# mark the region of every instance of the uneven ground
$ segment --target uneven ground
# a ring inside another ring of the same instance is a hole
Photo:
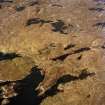
[[[105,1],[103,0],[0,0],[0,99],[1,105],[105,105]]]

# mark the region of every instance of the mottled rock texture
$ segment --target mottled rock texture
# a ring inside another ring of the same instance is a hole
[[[0,0],[0,99],[1,105],[9,104],[10,105],[65,105],[105,105],[105,1],[103,0]]]

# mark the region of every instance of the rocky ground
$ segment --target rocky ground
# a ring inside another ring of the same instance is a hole
[[[0,105],[105,105],[105,0],[0,0]]]

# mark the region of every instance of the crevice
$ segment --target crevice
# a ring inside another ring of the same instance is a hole
[[[78,77],[74,76],[68,74],[66,75],[65,75],[59,78],[55,84],[56,85],[54,85],[49,89],[45,92],[43,96],[44,96],[44,98],[51,96],[53,96],[60,92],[59,89],[57,89],[60,83],[61,84],[65,84],[65,83],[73,81],[77,79],[77,78]]]
[[[6,53],[0,52],[0,61],[5,60],[10,60],[14,59],[18,57],[22,57],[21,56],[20,54],[12,53]]]
[[[27,77],[22,80],[16,81],[17,85],[16,84],[15,90],[18,94],[18,95],[12,98],[9,98],[10,102],[7,104],[5,105],[31,105],[35,104],[36,105],[40,105],[41,102],[46,98],[50,96],[53,96],[60,92],[61,92],[58,88],[59,84],[65,85],[63,84],[73,81],[86,79],[88,77],[93,76],[96,74],[94,73],[90,73],[86,70],[88,69],[83,69],[79,76],[75,76],[68,74],[62,76],[58,78],[58,79],[54,85],[50,88],[41,96],[38,95],[38,91],[35,91],[35,90],[39,84],[39,83],[43,81],[44,77],[44,75],[41,75],[40,69],[36,67],[33,67],[32,70],[31,74],[27,76]],[[3,99],[0,99],[1,103]]]
[[[82,55],[81,55],[77,57],[77,60],[81,60],[82,59]]]
[[[11,83],[11,81],[1,81],[0,84],[0,86],[3,86],[7,84]],[[12,82],[14,82],[13,80]]]
[[[101,2],[105,3],[105,0],[93,0],[96,2]]]
[[[32,18],[27,21],[26,26],[29,26],[33,24],[40,24],[41,27],[43,24],[53,22],[49,20],[45,20],[38,18]]]
[[[13,0],[0,0],[0,3],[8,2],[9,3],[13,3]]]
[[[81,48],[74,51],[74,54],[79,53],[86,51],[89,51],[91,49],[88,47],[83,47],[85,48]]]
[[[0,9],[2,9],[2,5],[0,3]]]
[[[103,49],[105,49],[105,44],[104,44],[100,47]]]
[[[54,58],[51,59],[55,61],[58,60],[63,61],[70,55],[80,53],[85,51],[89,51],[91,49],[88,47],[83,47],[85,48],[81,48],[69,53],[58,56]]]
[[[27,19],[26,26],[29,26],[35,24],[40,24],[40,26],[41,26],[47,23],[50,23],[53,28],[52,27],[52,31],[57,32],[59,32],[61,34],[67,34],[71,32],[73,31],[71,30],[75,27],[71,24],[65,24],[62,20],[58,20],[55,22],[50,20],[46,20],[38,18],[32,18],[28,20]]]
[[[52,23],[53,28],[52,31],[57,32],[62,32],[62,30],[65,26],[65,23],[61,20],[57,20],[57,22]]]
[[[96,7],[98,8],[92,7],[94,8],[89,8],[90,11],[95,11],[100,12],[105,10],[102,8]]]
[[[35,1],[37,0],[33,1],[29,0],[30,1],[25,1],[17,5],[16,4],[15,10],[18,12],[22,11],[27,7],[37,5],[39,5],[39,1]]]
[[[68,53],[66,54],[65,54],[58,56],[54,58],[52,58],[53,61],[60,60],[60,61],[64,61],[70,54]]]
[[[29,6],[39,5],[39,1],[31,1],[29,4]]]
[[[56,4],[52,4],[52,6],[57,7],[64,7],[62,5]]]
[[[63,49],[65,50],[69,50],[67,49],[73,48],[77,45],[74,44],[70,44],[68,45]]]
[[[17,5],[15,8],[16,11],[18,12],[23,11],[26,7],[23,5]]]
[[[57,93],[61,92],[58,88],[59,84],[62,84],[63,85],[69,82],[73,81],[82,80],[95,75],[95,73],[93,72],[91,73],[86,70],[88,69],[83,69],[79,75],[80,76],[74,76],[69,74],[65,75],[64,75],[58,79],[56,83],[54,84],[56,85],[54,85],[49,89],[45,92],[43,96],[44,96],[44,99],[47,97],[56,95]]]
[[[53,27],[52,31],[56,32],[60,32],[62,34],[68,34],[70,32],[72,31],[70,30],[74,28],[73,25],[69,24],[67,25],[63,22],[65,21],[60,20],[56,20],[58,21],[51,23],[52,27]]]
[[[88,77],[94,76],[96,74],[93,72],[91,73],[86,70],[88,69],[83,69],[78,77],[78,79],[82,80],[87,78]]]
[[[44,76],[42,75],[41,74],[40,69],[36,67],[33,67],[32,70],[31,74],[26,77],[22,80],[16,81],[17,84],[15,88],[16,93],[18,93],[18,95],[14,97],[10,98],[9,97],[10,103],[5,105],[31,105],[36,104],[34,105],[39,105],[41,100],[38,98],[41,98],[37,96],[37,91],[35,91],[35,89],[42,80],[43,80]]]
[[[99,22],[93,25],[95,27],[99,27],[104,28],[105,26],[105,22]]]

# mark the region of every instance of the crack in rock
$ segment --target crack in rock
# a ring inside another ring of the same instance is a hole
[[[5,60],[10,60],[14,59],[18,57],[22,57],[21,56],[20,54],[12,53],[6,53],[0,52],[0,61]]]

